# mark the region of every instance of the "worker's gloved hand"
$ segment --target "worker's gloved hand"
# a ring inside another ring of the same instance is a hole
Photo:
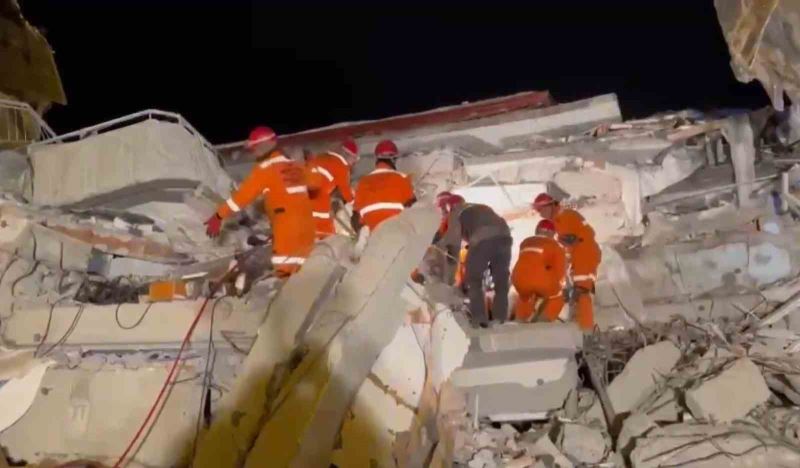
[[[351,260],[355,262],[359,261],[366,247],[367,241],[369,237],[370,233],[369,227],[365,226],[359,230],[357,242],[354,246],[353,251],[351,255]]]
[[[215,238],[219,236],[221,231],[222,225],[222,220],[216,213],[205,222],[207,235],[211,238]]]
[[[559,236],[559,239],[564,245],[571,246],[577,243],[578,239],[576,235],[572,234],[568,234],[563,236]]]

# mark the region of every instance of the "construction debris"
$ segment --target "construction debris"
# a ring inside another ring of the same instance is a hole
[[[529,92],[420,113],[300,132],[281,139],[289,156],[323,149],[343,136],[354,137],[362,148],[391,137],[404,153],[396,165],[411,176],[419,202],[357,242],[347,231],[319,242],[298,273],[284,281],[271,270],[270,224],[258,210],[244,209],[219,240],[208,240],[203,223],[253,163],[240,157],[241,142],[213,147],[182,116],[150,109],[63,135],[52,135],[34,104],[59,100],[58,93],[1,102],[35,132],[5,147],[0,165],[0,443],[14,464],[59,463],[89,459],[106,464],[157,467],[319,466],[554,467],[595,466],[800,466],[800,222],[800,159],[791,143],[800,137],[800,111],[700,112],[688,110],[625,121],[615,94],[558,104],[547,92]],[[583,334],[571,320],[574,306],[565,306],[559,322],[505,323],[478,330],[469,326],[463,291],[444,277],[449,259],[430,244],[440,220],[430,201],[443,189],[486,204],[508,221],[514,241],[513,258],[541,218],[529,208],[534,195],[546,191],[581,212],[596,232],[603,258],[595,287],[595,329]],[[774,35],[758,36],[782,24],[783,2],[730,10],[716,3],[736,63],[776,90]],[[373,158],[366,156],[353,169],[354,179],[372,169]],[[758,12],[756,23],[734,21],[742,10]]]

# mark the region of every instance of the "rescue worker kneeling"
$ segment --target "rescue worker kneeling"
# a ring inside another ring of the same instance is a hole
[[[553,222],[548,220],[541,220],[537,226],[536,235],[526,239],[521,243],[518,261],[515,265],[511,277],[512,283],[519,295],[519,301],[516,306],[515,313],[516,321],[528,322],[539,315],[549,322],[557,319],[565,303],[563,292],[566,280],[566,255],[563,248],[555,239],[555,226]],[[537,302],[541,300],[541,304],[537,308]]]
[[[461,249],[462,240],[467,242],[469,247],[465,263],[465,278],[470,306],[471,319],[474,326],[488,327],[489,323],[486,307],[486,293],[484,289],[484,275],[487,270],[491,273],[495,294],[491,308],[493,320],[501,323],[506,321],[508,314],[509,271],[510,267],[512,238],[506,221],[488,206],[480,204],[465,203],[463,198],[457,195],[451,195],[447,211],[449,215],[446,225],[446,231],[441,241],[446,250],[452,266],[456,266]]]
[[[248,176],[226,202],[221,204],[214,215],[206,221],[207,235],[212,238],[220,235],[223,220],[239,212],[261,195],[264,199],[264,208],[272,229],[273,245],[273,255],[271,260],[278,276],[287,276],[297,271],[311,252],[315,241],[315,230],[310,199],[308,195],[306,172],[303,166],[287,158],[281,150],[277,148],[277,137],[274,131],[267,127],[258,127],[251,132],[247,145],[248,150],[257,158],[257,162]]]
[[[543,218],[551,220],[554,224],[559,243],[563,245],[569,257],[570,268],[569,272],[575,299],[575,319],[582,330],[587,331],[592,329],[594,325],[593,312],[593,297],[598,268],[601,261],[601,250],[595,239],[595,232],[578,211],[563,207],[548,194],[542,193],[534,199],[533,207]]]

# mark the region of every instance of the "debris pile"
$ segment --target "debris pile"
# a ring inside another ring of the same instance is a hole
[[[151,109],[63,135],[51,135],[35,110],[59,96],[0,105],[30,115],[36,131],[20,140],[3,139],[0,178],[0,443],[14,464],[59,463],[86,459],[117,466],[339,466],[532,467],[615,466],[800,466],[800,201],[800,159],[795,143],[800,132],[800,107],[704,113],[689,110],[624,121],[615,94],[558,104],[546,91],[526,93],[370,122],[340,124],[281,137],[283,152],[297,159],[353,136],[361,149],[389,137],[400,147],[397,169],[409,175],[418,201],[358,240],[347,228],[319,242],[290,279],[277,279],[271,260],[271,224],[258,209],[238,207],[219,239],[209,239],[202,221],[211,218],[255,163],[242,157],[242,142],[212,147],[181,115]],[[594,329],[582,332],[572,320],[574,304],[565,305],[557,322],[509,322],[476,329],[467,320],[464,293],[445,273],[453,262],[431,243],[442,219],[431,201],[442,190],[487,205],[510,226],[513,261],[541,218],[529,205],[542,192],[579,211],[594,230],[603,255],[593,291]],[[365,153],[352,169],[352,181],[372,170],[376,160]],[[770,55],[756,47],[757,78],[766,83]]]

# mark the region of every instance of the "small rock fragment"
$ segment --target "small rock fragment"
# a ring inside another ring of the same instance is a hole
[[[468,464],[468,468],[497,468],[497,464],[494,460],[494,455],[492,451],[488,449],[483,449],[476,453],[472,460]]]
[[[563,452],[571,458],[583,464],[594,464],[599,463],[603,460],[608,448],[606,439],[600,430],[577,424],[564,424],[561,428],[561,445]]]

